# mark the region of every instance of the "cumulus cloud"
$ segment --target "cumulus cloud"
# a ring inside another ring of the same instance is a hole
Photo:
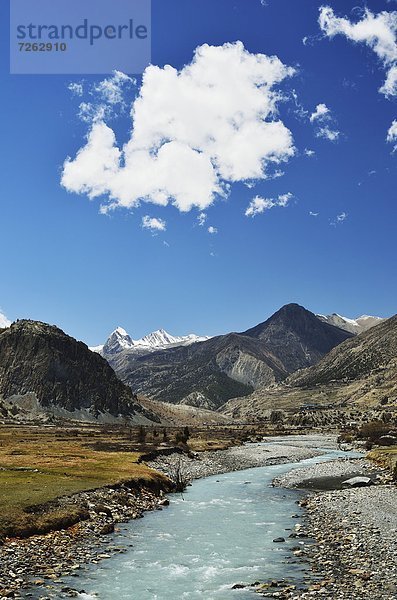
[[[358,22],[353,22],[345,17],[337,17],[331,7],[327,6],[320,7],[319,23],[320,27],[327,37],[332,38],[339,34],[356,43],[364,43],[373,50],[383,65],[386,72],[386,79],[379,91],[386,96],[393,96],[397,95],[397,11],[383,11],[376,14],[372,13],[368,8],[364,10],[362,18]]]
[[[179,71],[168,65],[163,68],[151,65],[145,70],[140,91],[131,108],[132,125],[131,138],[122,148],[118,148],[113,130],[105,122],[106,116],[94,119],[85,144],[78,152],[75,158],[67,158],[63,166],[62,184],[68,191],[87,195],[90,199],[105,195],[110,209],[118,207],[131,208],[144,201],[164,206],[171,203],[184,213],[196,207],[202,210],[211,205],[218,196],[227,196],[230,184],[235,182],[270,178],[273,168],[292,157],[295,151],[291,132],[277,115],[277,105],[281,95],[276,86],[295,73],[276,57],[249,53],[240,41],[217,47],[204,45],[197,48],[192,62]]]
[[[323,103],[319,103],[309,117],[309,119],[315,128],[315,133],[316,137],[328,140],[329,141],[334,142],[338,140],[340,136],[340,131],[336,127],[335,119],[332,115],[331,110]]]
[[[319,103],[316,107],[315,111],[310,115],[309,119],[311,123],[312,123],[318,120],[323,121],[330,116],[330,109],[323,103]]]
[[[7,318],[0,308],[0,328],[5,328],[10,326],[11,325],[11,321]]]
[[[397,120],[393,120],[393,121],[387,133],[387,135],[386,139],[388,143],[393,143],[395,144],[393,148],[392,152],[396,152],[397,150]]]
[[[218,233],[218,229],[217,228],[213,226],[209,226],[207,232],[208,230],[208,233],[212,234],[216,234]]]
[[[275,207],[286,207],[293,196],[289,191],[288,193],[280,195],[275,199],[269,199],[261,197],[257,195],[251,201],[245,212],[245,216],[249,217],[253,217]]]
[[[143,229],[147,229],[151,231],[151,232],[166,231],[166,223],[164,220],[146,215],[142,218],[142,222],[141,224]]]
[[[308,157],[312,157],[315,156],[315,151],[311,149],[305,148],[304,153],[304,155]]]

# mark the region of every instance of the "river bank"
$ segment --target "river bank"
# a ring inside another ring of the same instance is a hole
[[[314,540],[314,544],[304,544],[294,554],[308,561],[310,568],[307,591],[299,591],[280,587],[267,590],[263,595],[267,597],[288,598],[326,598],[334,600],[389,600],[397,597],[397,489],[389,473],[363,458],[355,459],[341,459],[294,470],[275,480],[275,484],[284,487],[317,490],[300,503],[307,509],[304,518],[297,526],[299,534]],[[359,474],[368,476],[377,484],[370,487],[339,489],[342,481]]]
[[[294,469],[273,481],[276,486],[314,490],[325,489],[330,491],[311,493],[301,504],[307,509],[306,516],[297,521],[291,537],[298,536],[297,544],[293,550],[293,559],[307,561],[312,571],[308,573],[306,590],[299,590],[283,585],[257,589],[265,597],[284,598],[320,598],[370,600],[397,597],[395,585],[397,574],[395,562],[397,521],[397,489],[386,483],[369,488],[346,490],[332,490],[344,479],[357,474],[368,474],[378,481],[384,481],[384,473],[362,458],[337,460]],[[117,553],[126,553],[129,547],[115,542],[108,534],[119,530],[119,524],[142,517],[144,512],[163,508],[168,502],[160,490],[122,486],[77,494],[62,501],[87,505],[90,518],[68,529],[43,536],[34,536],[25,540],[7,540],[0,548],[0,598],[28,598],[32,587],[40,590],[42,598],[50,598],[54,584],[59,590],[63,578],[75,578],[77,588],[64,586],[63,593],[73,597],[80,588],[78,577],[88,563],[97,564]],[[336,450],[335,436],[312,435],[284,438],[271,438],[261,445],[251,444],[213,452],[204,452],[194,458],[178,454],[158,457],[146,464],[167,475],[171,475],[175,465],[179,465],[191,480],[256,467],[296,462],[323,454],[321,449]],[[306,543],[309,536],[315,543]]]
[[[86,564],[100,562],[115,553],[124,552],[128,549],[113,544],[108,534],[118,530],[118,525],[143,516],[146,511],[162,509],[168,503],[161,489],[154,490],[144,485],[130,487],[126,484],[121,486],[106,487],[58,499],[58,504],[62,507],[70,506],[83,507],[87,510],[87,518],[70,528],[24,539],[7,539],[0,542],[0,599],[26,597],[31,587],[51,591],[52,582],[59,582],[63,577],[74,576],[77,583],[80,570]],[[197,479],[212,475],[261,466],[294,462],[315,456],[320,453],[315,448],[319,443],[333,445],[333,437],[309,436],[306,448],[301,438],[296,437],[296,447],[292,440],[282,444],[274,444],[270,441],[265,445],[247,445],[234,447],[227,450],[203,452],[192,458],[179,454],[161,457],[146,464],[151,467],[167,475],[175,464],[181,462],[189,479]]]

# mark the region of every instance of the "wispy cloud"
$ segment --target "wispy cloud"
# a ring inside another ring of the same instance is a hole
[[[147,229],[153,232],[166,231],[166,222],[163,220],[159,218],[153,217],[147,215],[142,218],[142,222],[141,224],[143,229]]]
[[[309,117],[309,120],[315,128],[315,133],[316,137],[328,140],[329,141],[334,142],[338,140],[340,136],[340,131],[336,127],[336,123],[331,111],[325,103],[319,103]]]
[[[309,215],[315,217],[319,216],[319,212],[317,212],[309,211]]]
[[[386,72],[386,80],[378,91],[388,97],[397,95],[397,11],[382,11],[375,14],[368,9],[364,9],[362,18],[356,22],[351,21],[348,17],[337,17],[331,7],[327,6],[320,7],[319,22],[320,27],[324,34],[331,39],[337,35],[343,35],[348,39],[356,43],[364,43],[372,49],[382,64]]]
[[[201,212],[197,217],[198,225],[200,226],[204,226],[207,220],[207,215],[205,212]]]
[[[72,82],[70,84],[69,82],[68,89],[71,91],[73,95],[81,97],[83,95],[84,91],[83,85],[82,83]]]
[[[253,217],[275,207],[286,207],[290,201],[293,197],[292,193],[288,192],[288,193],[280,195],[276,199],[272,199],[264,198],[259,196],[255,196],[251,201],[245,212],[245,216],[249,217]]]
[[[126,91],[136,85],[136,80],[119,71],[114,71],[113,75],[87,88],[86,99],[80,103],[78,111],[78,116],[82,121],[91,125],[94,123],[113,118],[117,115],[125,112],[128,106],[125,97]],[[83,83],[77,83],[73,82],[68,85],[68,89],[77,97],[82,97],[84,94],[84,88]]]
[[[333,226],[335,226],[342,223],[347,219],[348,215],[346,212],[342,212],[335,217],[336,218],[329,223]]]
[[[387,133],[387,135],[386,139],[388,143],[392,143],[395,144],[392,151],[393,153],[397,151],[397,120],[393,120],[393,121]]]
[[[63,166],[62,184],[68,191],[86,195],[90,198],[105,196],[111,210],[118,206],[131,209],[143,201],[164,206],[171,203],[184,213],[195,207],[203,210],[212,204],[217,197],[227,197],[231,183],[262,180],[268,178],[277,165],[290,159],[296,153],[291,132],[278,116],[277,110],[280,94],[277,88],[282,81],[295,73],[294,69],[286,66],[276,57],[249,53],[240,42],[214,46],[204,45],[197,48],[192,62],[179,70],[169,66],[163,67],[149,66],[145,71],[140,92],[130,108],[133,119],[130,139],[121,149],[117,146],[115,133],[106,122],[107,113],[101,110],[94,117],[86,142],[74,158],[67,158]],[[110,84],[97,86],[96,92],[106,97],[105,106],[113,110],[120,98]]]

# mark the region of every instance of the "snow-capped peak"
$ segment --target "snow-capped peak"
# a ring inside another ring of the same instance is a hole
[[[134,347],[134,341],[129,335],[123,327],[117,327],[110,335],[103,347],[102,352],[108,354],[115,354],[124,350],[130,349]]]
[[[161,347],[166,346],[172,344],[177,344],[181,342],[185,341],[186,337],[177,337],[170,334],[163,329],[159,329],[147,335],[136,341],[136,345],[140,345],[154,347]]]
[[[128,334],[125,329],[121,327],[117,327],[113,333],[115,333],[121,336],[122,337],[128,336]]]
[[[145,351],[150,352],[157,350],[183,345],[189,345],[193,343],[209,339],[209,336],[199,336],[195,334],[189,334],[185,336],[173,336],[163,329],[159,329],[137,340],[132,339],[130,335],[121,327],[117,327],[111,334],[104,345],[99,345],[89,349],[102,355],[111,354],[116,354],[125,350],[136,352],[140,354]]]
[[[317,317],[323,321],[355,334],[359,334],[365,331],[378,324],[384,319],[380,317],[374,316],[364,315],[355,319],[348,318],[343,316],[336,313],[329,315],[322,315],[318,314]]]

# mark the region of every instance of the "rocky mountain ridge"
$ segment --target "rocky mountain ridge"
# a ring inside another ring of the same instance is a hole
[[[355,407],[363,410],[374,409],[389,411],[397,411],[397,314],[364,332],[345,341],[325,355],[317,364],[307,369],[299,370],[292,374],[281,384],[256,390],[249,397],[233,399],[220,408],[222,413],[230,417],[248,419],[269,416],[270,411],[275,410],[298,411],[306,408],[309,412],[321,408],[329,410],[346,409]]]
[[[151,398],[177,404],[186,404],[214,410],[232,397],[249,395],[253,390],[282,381],[293,371],[316,363],[335,346],[353,335],[320,320],[311,312],[296,304],[290,304],[285,306],[264,322],[242,333],[232,333],[185,346],[171,348],[139,357],[128,349],[107,358],[122,380],[136,391]]]
[[[0,330],[0,396],[16,407],[20,406],[32,410],[71,416],[78,414],[79,419],[83,414],[88,418],[97,418],[101,415],[108,415],[112,417],[127,417],[138,421],[156,418],[140,405],[135,394],[119,380],[107,361],[97,354],[91,352],[85,344],[77,341],[58,328],[41,322],[26,320],[19,320],[6,329]]]

